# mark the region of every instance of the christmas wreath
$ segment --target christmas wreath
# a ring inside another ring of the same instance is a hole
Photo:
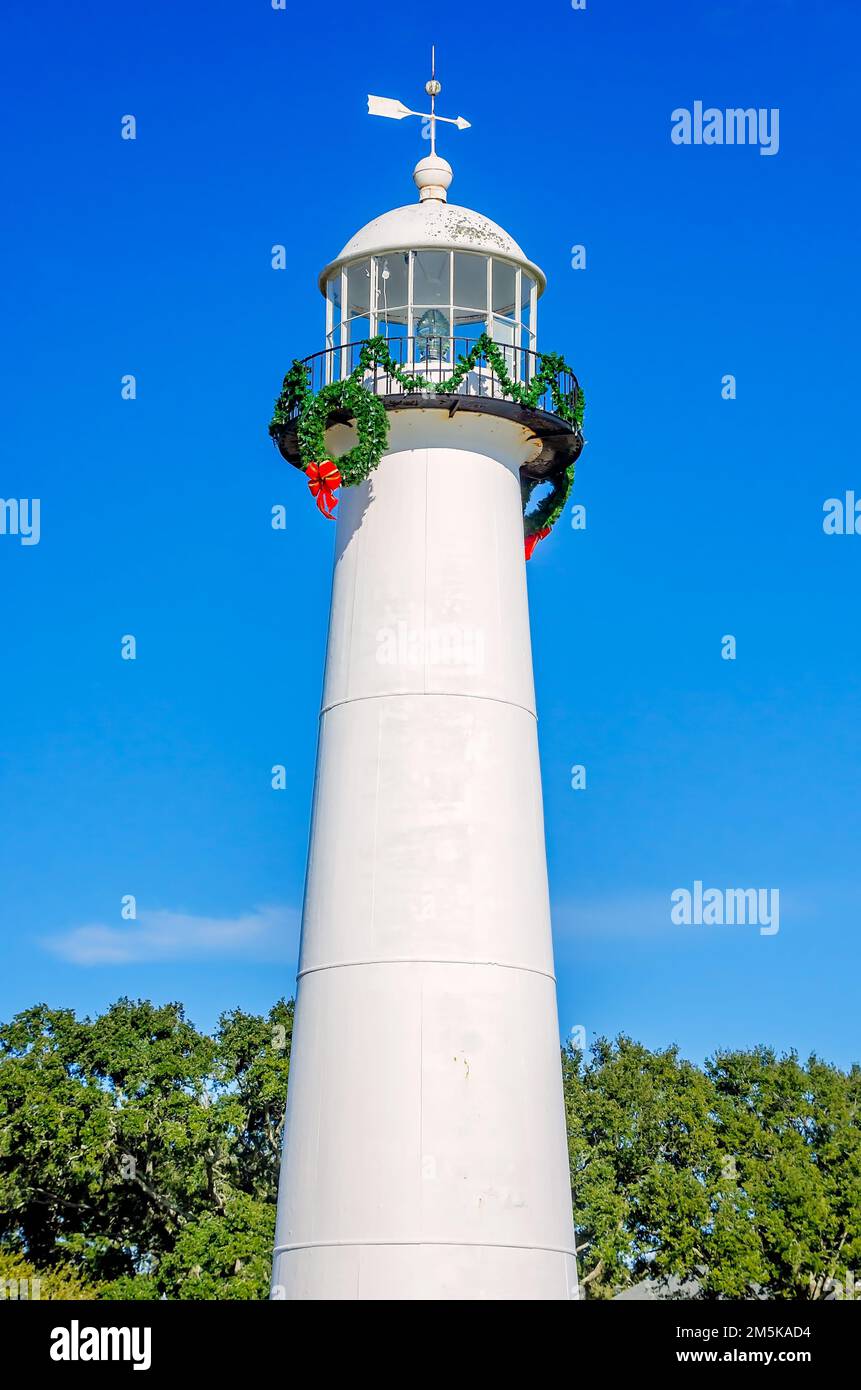
[[[357,486],[377,467],[387,447],[389,428],[384,402],[363,381],[370,368],[380,368],[407,393],[454,394],[482,357],[496,376],[504,396],[527,408],[536,408],[543,394],[549,389],[554,413],[581,430],[584,412],[584,398],[579,383],[571,396],[560,389],[558,374],[571,371],[559,354],[538,354],[538,370],[527,386],[511,378],[501,349],[486,333],[477,338],[469,353],[458,357],[450,377],[433,381],[419,374],[406,372],[392,357],[385,339],[379,335],[363,344],[355,370],[347,377],[312,392],[306,366],[297,358],[284,378],[268,431],[275,437],[285,425],[295,420],[300,460],[319,510],[330,519],[333,515],[339,486]],[[524,480],[523,488],[525,552],[528,559],[540,539],[547,536],[564,509],[575,476],[573,462],[548,479],[552,489],[529,511],[531,495],[543,480]],[[334,411],[344,411],[354,418],[358,442],[338,458],[327,455],[325,433]]]

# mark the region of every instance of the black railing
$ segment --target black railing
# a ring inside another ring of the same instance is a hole
[[[391,359],[401,372],[425,378],[428,384],[425,390],[432,395],[434,382],[443,382],[453,374],[459,358],[466,358],[475,346],[475,338],[421,336],[388,338],[386,345]],[[304,359],[309,387],[315,393],[323,386],[350,376],[359,366],[364,340],[330,348]],[[453,394],[501,400],[507,398],[505,390],[487,360],[481,357],[456,388],[449,388]],[[498,343],[510,379],[527,388],[540,369],[540,354],[515,346]],[[385,366],[371,365],[363,372],[362,383],[375,394],[383,396],[405,395],[405,387]],[[573,408],[577,398],[578,384],[573,372],[563,368],[555,374],[556,387],[563,400]],[[548,384],[535,403],[535,408],[555,413],[552,391]]]

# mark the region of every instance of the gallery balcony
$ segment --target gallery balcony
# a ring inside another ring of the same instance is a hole
[[[380,398],[387,411],[410,409],[445,409],[451,416],[458,410],[498,415],[522,424],[543,443],[539,455],[521,470],[525,480],[545,480],[574,462],[583,448],[580,419],[581,391],[575,374],[558,359],[517,346],[495,342],[486,351],[497,350],[505,376],[493,368],[485,351],[476,356],[477,338],[426,334],[385,339],[386,362],[363,361],[363,349],[369,346],[369,339],[329,347],[302,360],[309,391],[315,395],[323,388],[355,376],[367,390]],[[288,401],[273,436],[286,461],[301,467],[296,427],[301,407]],[[330,423],[349,423],[349,410],[332,409]]]

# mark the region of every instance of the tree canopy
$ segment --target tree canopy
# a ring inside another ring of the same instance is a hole
[[[35,1006],[0,1028],[0,1250],[22,1254],[49,1280],[54,1266],[73,1267],[105,1297],[266,1298],[274,1227],[274,1209],[293,1019],[293,1002],[278,1001],[265,1018],[235,1011],[223,1015],[213,1037],[200,1033],[187,1020],[181,1005],[122,999],[96,1019],[77,1020],[71,1011]]]
[[[700,1069],[681,1059],[676,1048],[652,1052],[624,1036],[611,1043],[599,1039],[588,1060],[570,1046],[563,1055],[572,1188],[581,1279],[589,1297],[605,1297],[646,1276],[697,1279],[706,1297],[817,1299],[850,1288],[861,1257],[861,1069],[845,1073],[813,1056],[803,1065],[795,1054],[778,1057],[771,1048],[718,1053]]]

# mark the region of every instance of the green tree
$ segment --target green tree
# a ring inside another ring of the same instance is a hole
[[[60,1264],[53,1265],[49,1271],[39,1270],[21,1255],[0,1249],[0,1299],[31,1300],[47,1301],[93,1300],[99,1297],[98,1290],[84,1281],[73,1267]]]
[[[213,1257],[212,1279],[222,1281],[220,1297],[248,1297],[249,1277],[259,1291],[261,1267],[271,1255],[271,1213],[277,1184],[277,1149],[289,1067],[292,1003],[278,1002],[265,1020],[234,1012],[221,1018],[215,1038],[199,1033],[186,1019],[182,1007],[121,999],[97,1019],[77,1021],[71,1011],[33,1007],[0,1028],[0,1249],[17,1250],[42,1269],[70,1263],[89,1284],[126,1288],[133,1279],[136,1297],[151,1293],[188,1297],[188,1273],[200,1267],[202,1279],[207,1249]],[[224,1271],[232,1263],[234,1278],[224,1281]]]
[[[277,1191],[293,1025],[293,1003],[280,1000],[266,1017],[253,1016],[237,1010],[222,1015],[216,1036],[219,1057],[233,1087],[233,1096],[240,1119],[235,1139],[234,1154],[238,1169],[237,1184],[244,1191],[265,1201],[274,1201]]]
[[[236,1192],[221,1211],[204,1213],[183,1227],[172,1251],[164,1256],[160,1270],[160,1284],[171,1290],[172,1297],[188,1300],[260,1300],[267,1299],[274,1241],[275,1205],[273,1200],[264,1201]]]
[[[718,1170],[716,1137],[709,1117],[714,1093],[708,1078],[693,1065],[680,1059],[676,1048],[653,1052],[623,1036],[613,1043],[601,1038],[594,1044],[590,1061],[570,1045],[562,1055],[573,1197],[582,1287],[589,1297],[610,1297],[616,1289],[647,1275],[688,1274],[705,1260],[702,1233],[709,1220],[711,1180]]]
[[[771,1298],[821,1299],[832,1290],[834,1281],[844,1287],[851,1270],[858,1269],[861,1254],[861,1070],[856,1066],[847,1074],[813,1056],[802,1066],[794,1052],[778,1059],[771,1049],[759,1048],[749,1052],[720,1053],[706,1065],[715,1090],[715,1125],[731,1178],[723,1192],[725,1202],[740,1213],[758,1257],[756,1277],[764,1293]],[[737,1287],[733,1241],[725,1253],[721,1223],[717,1220],[712,1242],[713,1256],[708,1287],[714,1293],[734,1293]]]
[[[613,1043],[598,1039],[588,1060],[571,1047],[562,1052],[573,1200],[582,1285],[588,1297],[611,1297],[620,1288],[648,1276],[698,1280],[704,1297],[821,1298],[846,1283],[861,1257],[861,1070],[845,1073],[812,1057],[804,1067],[793,1053],[779,1059],[771,1049],[720,1053],[701,1070],[680,1059],[675,1047],[653,1053],[622,1036]]]

